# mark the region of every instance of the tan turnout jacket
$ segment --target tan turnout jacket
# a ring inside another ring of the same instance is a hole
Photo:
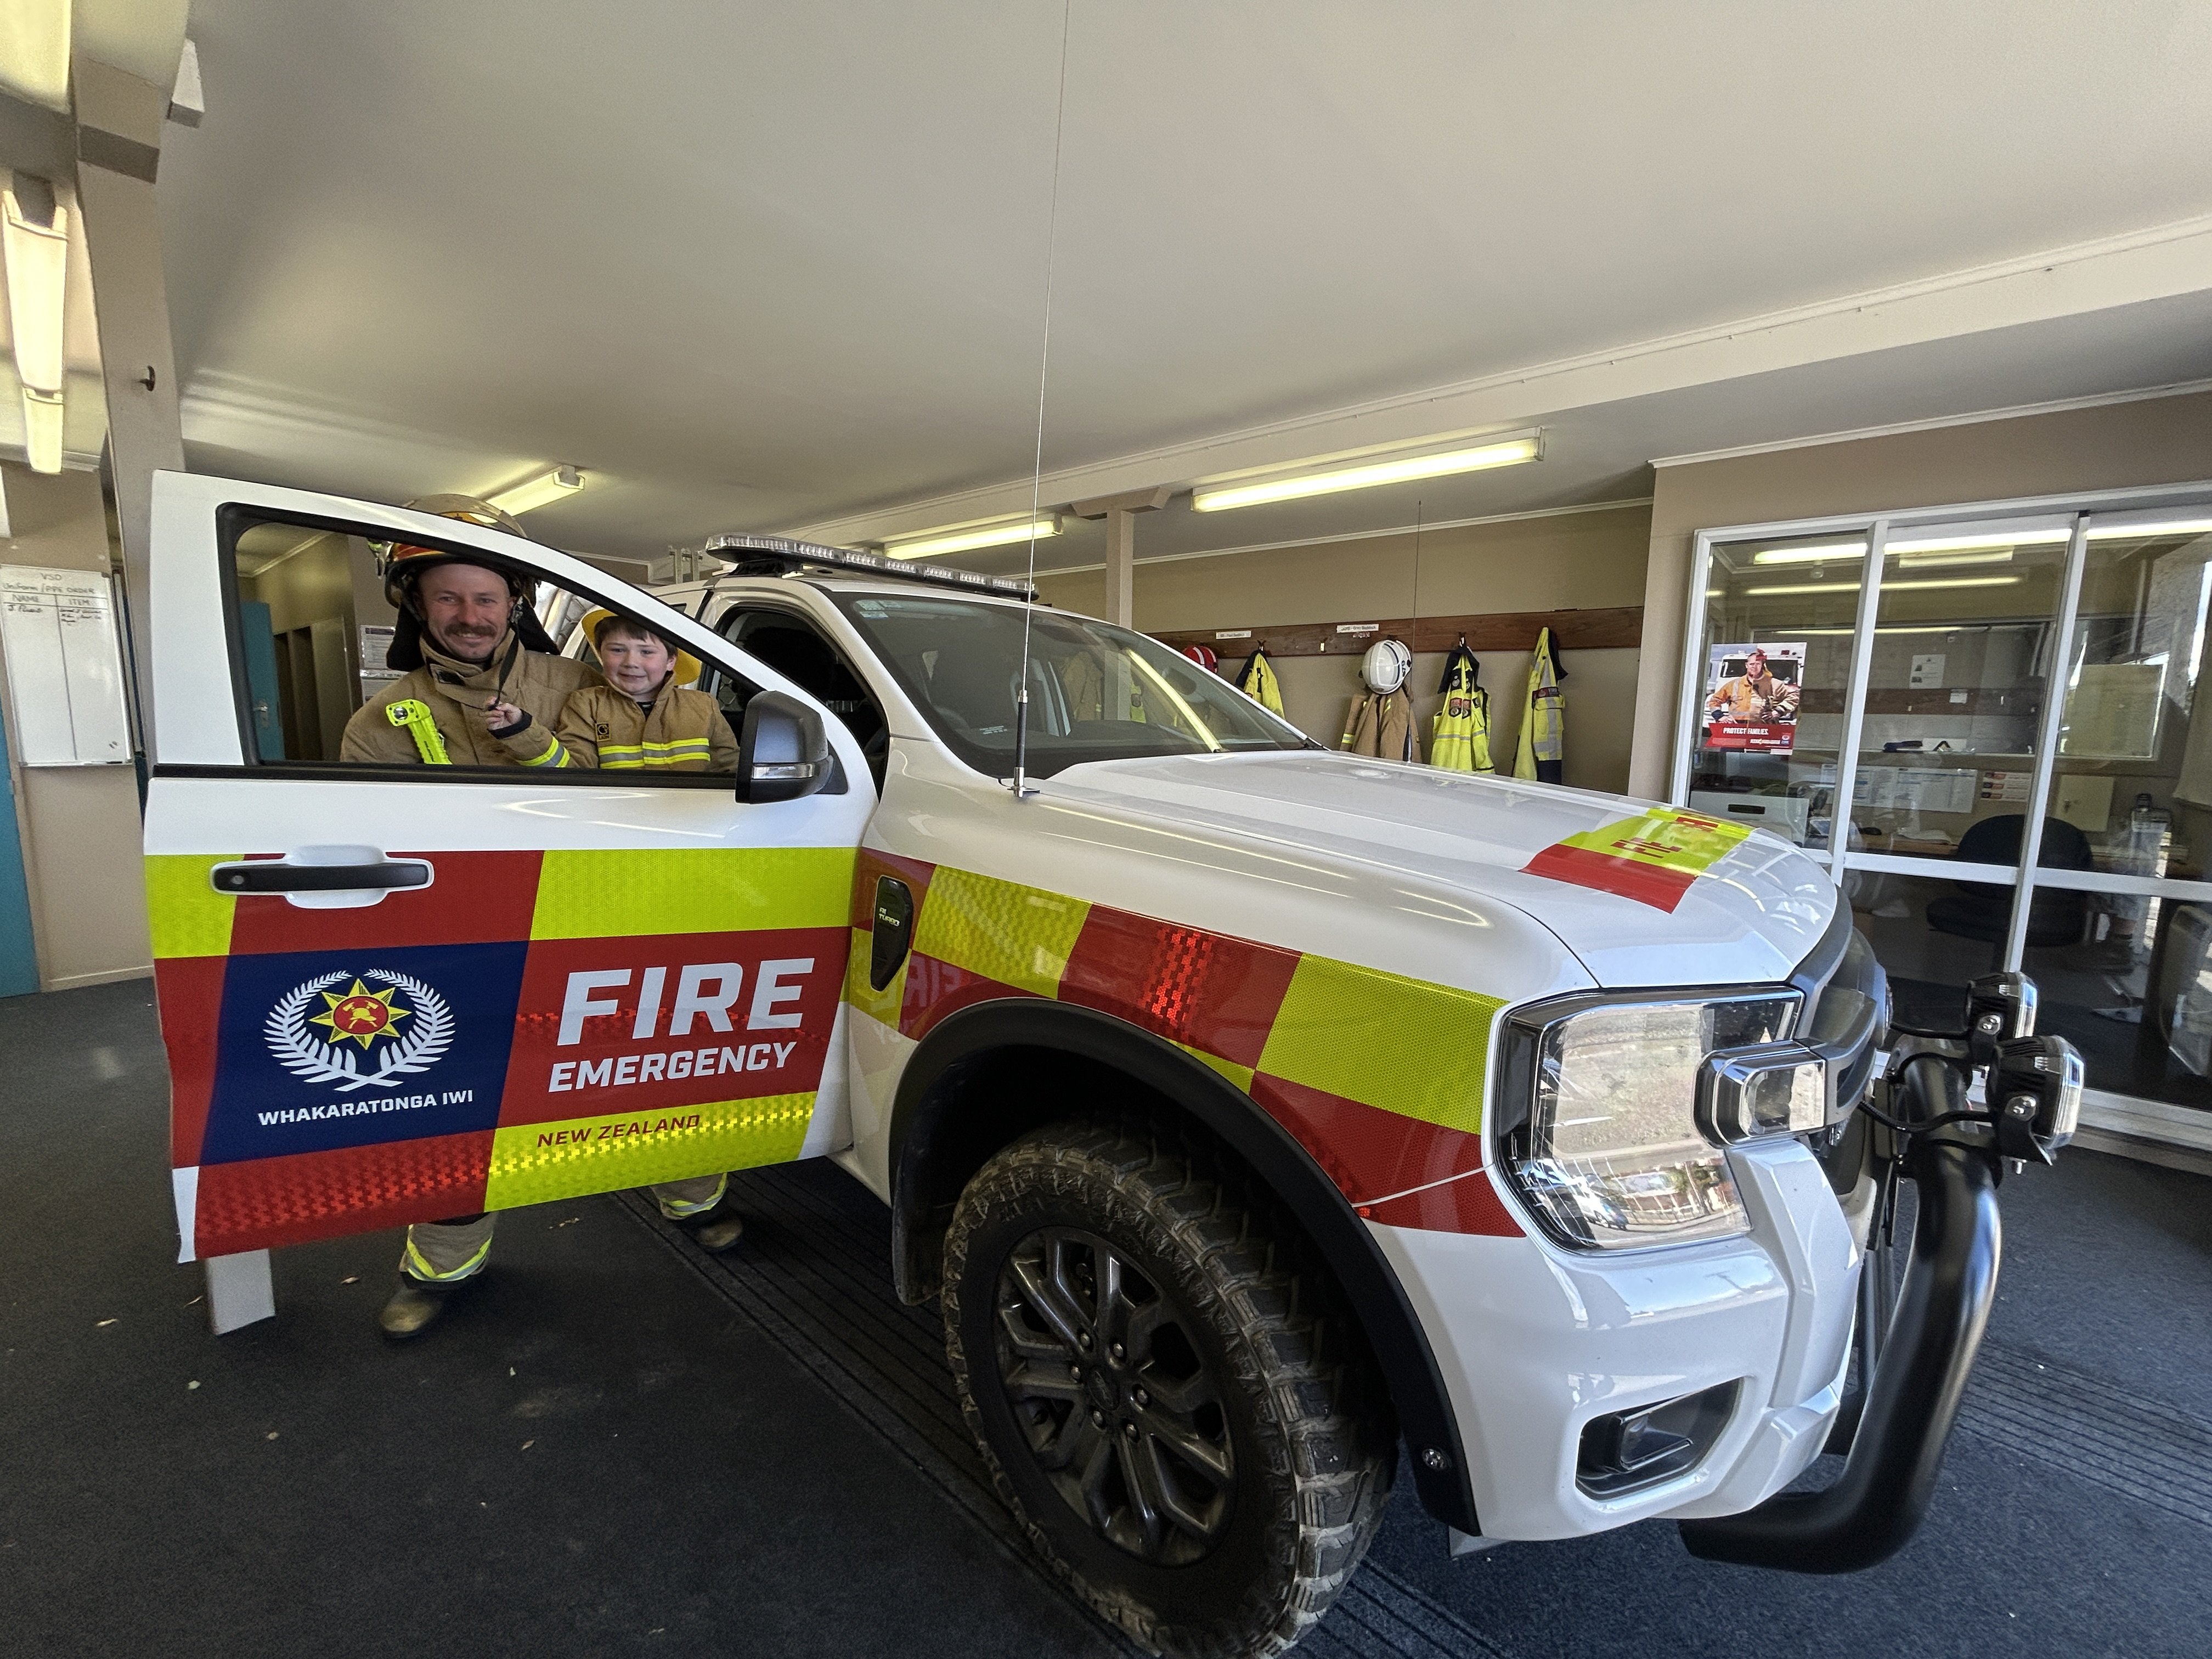
[[[739,747],[716,701],[708,694],[665,683],[648,709],[614,686],[598,683],[571,695],[556,726],[557,737],[574,765],[609,769],[737,774]]]
[[[1387,694],[1368,690],[1354,699],[1348,710],[1346,726],[1340,741],[1340,749],[1362,755],[1418,763],[1421,757],[1410,697],[1402,688]]]
[[[445,655],[425,637],[422,647],[426,665],[405,674],[353,714],[345,729],[340,755],[344,762],[386,764],[418,763],[424,759],[409,728],[392,724],[385,713],[389,705],[410,697],[427,705],[452,765],[556,767],[570,763],[555,735],[555,726],[570,694],[599,680],[598,671],[574,660],[526,651],[516,652],[502,688],[498,673],[514,642],[512,632],[503,636],[488,664],[481,668]],[[532,716],[529,724],[504,739],[494,737],[483,707],[497,694]]]

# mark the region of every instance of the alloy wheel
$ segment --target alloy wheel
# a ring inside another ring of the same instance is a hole
[[[1104,1238],[1079,1229],[1047,1228],[1024,1237],[1003,1261],[996,1297],[997,1358],[1001,1383],[1036,1463],[1060,1498],[1102,1538],[1153,1565],[1187,1565],[1208,1555],[1228,1529],[1235,1486],[1234,1452],[1217,1382],[1194,1338],[1194,1324],[1164,1291]]]

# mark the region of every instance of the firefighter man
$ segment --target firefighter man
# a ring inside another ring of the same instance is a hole
[[[345,762],[559,768],[570,763],[554,731],[568,696],[599,678],[591,668],[558,655],[529,605],[530,585],[524,574],[447,551],[398,544],[385,550],[386,594],[399,613],[386,665],[410,671],[349,720],[340,755]],[[401,1258],[399,1286],[380,1311],[379,1325],[391,1338],[413,1337],[437,1320],[453,1291],[477,1277],[488,1260],[496,1217],[482,1213],[410,1225]],[[655,1186],[654,1194],[664,1216],[684,1223],[705,1249],[726,1250],[742,1237],[743,1219],[726,1207],[726,1175],[717,1174]],[[475,498],[441,494],[408,503],[411,508],[524,535],[513,517]]]
[[[530,585],[525,574],[453,552],[396,543],[384,548],[385,596],[398,613],[386,665],[409,671],[348,720],[340,757],[349,763],[560,767],[568,760],[553,732],[567,696],[599,677],[585,665],[560,657],[529,605]],[[522,535],[519,523],[497,507],[467,496],[440,494],[408,503],[411,508]]]

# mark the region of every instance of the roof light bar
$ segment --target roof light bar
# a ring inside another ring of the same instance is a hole
[[[1193,492],[1194,510],[1210,512],[1533,462],[1541,458],[1541,434],[1528,434],[1479,445],[1382,459],[1245,483],[1224,482],[1216,485],[1200,485]]]
[[[729,561],[741,569],[797,570],[809,566],[867,573],[892,578],[1035,601],[1036,591],[1025,581],[970,571],[914,564],[893,556],[805,542],[787,538],[741,534],[723,534],[708,538],[701,550],[707,555]]]

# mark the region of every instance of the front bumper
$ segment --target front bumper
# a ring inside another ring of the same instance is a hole
[[[1840,1405],[1861,1254],[1820,1164],[1795,1140],[1735,1148],[1729,1158],[1753,1225],[1745,1236],[1711,1243],[1600,1255],[1567,1252],[1535,1234],[1511,1238],[1373,1226],[1427,1330],[1458,1418],[1476,1511],[1486,1538],[1537,1540],[1579,1536],[1656,1516],[1686,1518],[1738,1513],[1755,1506],[1793,1480],[1818,1453]],[[1584,1431],[1593,1419],[1735,1383],[1734,1403],[1705,1452],[1680,1473],[1613,1497],[1595,1496],[1577,1483]]]

